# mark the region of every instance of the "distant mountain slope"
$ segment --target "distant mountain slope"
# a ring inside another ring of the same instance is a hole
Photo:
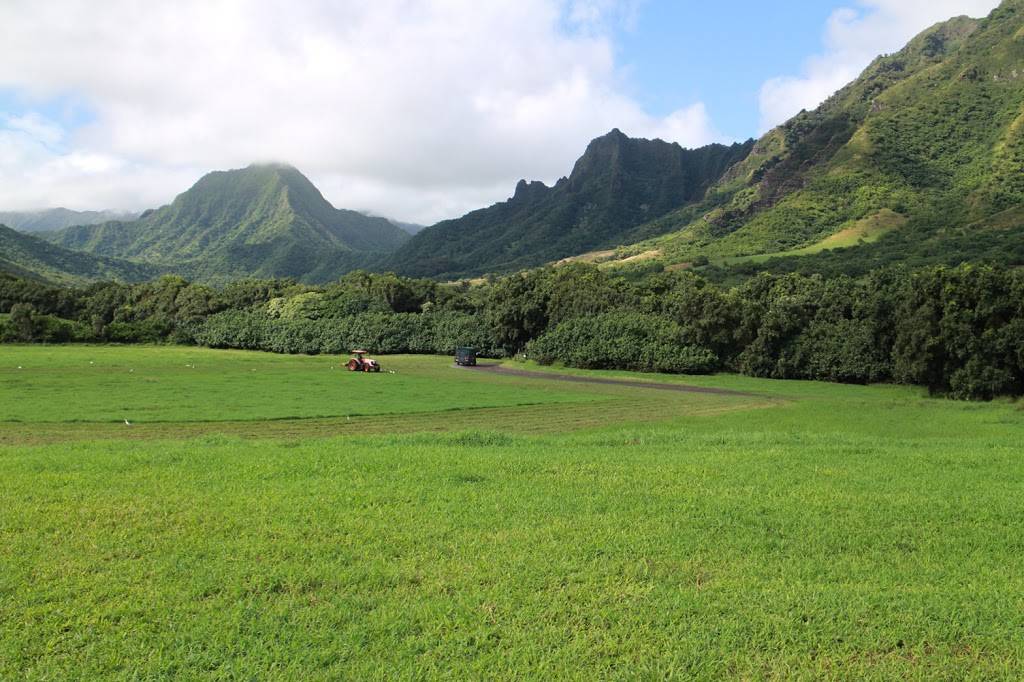
[[[391,251],[409,239],[409,235],[384,218],[372,218],[358,212],[333,208],[307,178],[290,165],[252,165],[244,169],[209,173],[169,205],[143,214],[138,220],[68,228],[50,237],[59,245],[92,253],[137,259],[160,264],[201,279],[226,279],[239,276],[292,277],[307,279],[331,279],[361,264],[369,255]]]
[[[1006,211],[1024,204],[1024,0],[1007,0],[984,21],[960,17],[927,29],[898,53],[877,58],[856,81],[845,87],[813,112],[804,112],[760,138],[748,159],[728,172],[700,203],[674,211],[633,231],[628,238],[642,241],[618,253],[620,260],[641,253],[657,253],[664,263],[683,263],[710,256],[711,261],[760,254],[816,254],[843,242],[830,236],[857,231],[864,221],[884,222],[887,228],[851,245],[873,243],[868,251],[876,258],[891,246],[910,258],[945,248],[963,253],[962,231],[983,229],[990,217],[1002,213],[1003,231],[984,235],[987,243],[1002,237],[1009,245],[1020,239],[1020,232],[1005,224]]]
[[[55,208],[36,211],[8,212],[0,212],[0,224],[25,232],[38,232],[59,230],[76,225],[88,225],[117,220],[125,221],[137,219],[138,213],[113,211],[76,211],[63,208]]]
[[[131,282],[143,281],[161,274],[161,269],[155,266],[130,262],[103,256],[96,256],[63,248],[29,234],[21,233],[0,224],[0,271],[24,277],[32,277],[56,283],[76,283],[101,280],[115,280]]]
[[[406,275],[452,278],[529,267],[591,249],[618,245],[631,228],[699,198],[732,166],[746,157],[754,141],[730,146],[710,145],[693,151],[659,140],[631,139],[617,129],[591,142],[568,178],[561,179],[551,188],[539,182],[520,181],[511,199],[422,230],[388,260],[386,266]]]
[[[391,220],[392,223],[411,235],[414,235],[426,228],[426,225],[403,222],[395,220]]]

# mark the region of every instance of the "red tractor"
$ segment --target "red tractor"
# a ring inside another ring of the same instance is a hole
[[[378,362],[372,358],[364,357],[368,352],[364,350],[352,350],[353,357],[347,362],[346,367],[351,371],[376,372],[380,372],[381,368]]]

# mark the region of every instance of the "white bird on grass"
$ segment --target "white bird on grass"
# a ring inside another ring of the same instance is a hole
[[[124,420],[125,425],[130,426],[131,426],[131,422],[126,418]]]

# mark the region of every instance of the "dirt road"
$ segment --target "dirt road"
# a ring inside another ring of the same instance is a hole
[[[765,396],[758,394],[711,387],[704,387],[646,381],[560,374],[548,372],[524,370],[507,367],[493,363],[461,368],[473,371],[479,371],[510,376],[570,382],[575,383],[586,383],[623,386],[655,390],[746,397],[753,397],[764,398]]]

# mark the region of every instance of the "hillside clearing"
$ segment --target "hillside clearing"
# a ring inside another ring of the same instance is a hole
[[[831,235],[809,246],[781,252],[746,256],[727,257],[713,260],[719,265],[733,265],[741,263],[762,263],[772,258],[794,256],[814,255],[827,250],[847,248],[876,242],[887,234],[901,228],[907,221],[907,217],[886,208],[859,220]]]

